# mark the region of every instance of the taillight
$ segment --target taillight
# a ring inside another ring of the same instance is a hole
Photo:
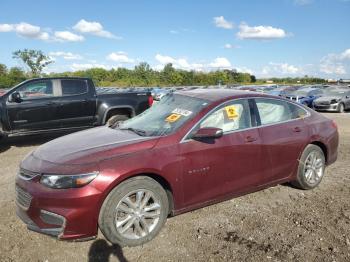
[[[337,123],[333,120],[332,121],[332,127],[335,127],[333,128],[338,129],[338,127]]]
[[[153,103],[153,96],[151,95],[149,95],[148,98],[149,107],[151,107]]]

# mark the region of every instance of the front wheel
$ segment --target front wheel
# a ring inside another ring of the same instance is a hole
[[[162,186],[152,178],[144,176],[130,178],[123,182],[112,190],[104,202],[99,215],[99,227],[103,234],[111,243],[123,246],[135,246],[144,244],[154,238],[159,232],[166,221],[168,215],[169,207],[168,198],[166,193]]]
[[[340,113],[344,113],[345,109],[344,104],[342,103],[340,103],[338,107],[338,112]]]
[[[292,182],[296,187],[307,190],[308,189],[312,189],[318,186],[322,179],[324,175],[325,169],[325,157],[323,152],[321,148],[313,144],[309,144],[305,149],[299,161],[298,171],[296,180]]]

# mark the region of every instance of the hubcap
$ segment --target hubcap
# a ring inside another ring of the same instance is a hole
[[[161,204],[160,200],[153,192],[144,189],[140,189],[129,193],[123,197],[121,201],[117,204],[116,210],[115,223],[117,231],[124,237],[130,239],[138,239],[147,236],[151,232],[152,232],[158,223],[161,211]]]
[[[307,182],[307,183],[312,184],[316,184],[322,178],[324,171],[324,165],[322,157],[320,153],[316,151],[312,151],[308,156],[305,162],[304,169],[304,175]]]

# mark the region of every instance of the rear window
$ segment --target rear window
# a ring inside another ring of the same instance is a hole
[[[85,80],[61,80],[62,91],[62,95],[75,95],[87,93],[87,85]]]

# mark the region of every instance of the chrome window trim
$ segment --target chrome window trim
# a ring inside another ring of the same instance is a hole
[[[261,125],[252,127],[241,129],[229,131],[223,133],[223,137],[225,135],[243,131],[255,129],[260,129],[258,128],[264,127],[282,124],[284,123],[291,122],[309,117],[310,117],[311,114],[309,110],[304,108],[303,106],[296,103],[291,102],[286,99],[268,97],[264,97],[258,96],[260,97],[252,97],[238,98],[226,101],[218,105],[208,112],[199,120],[195,123],[192,127],[183,137],[180,141],[180,144],[188,142],[194,140],[191,138],[187,138],[190,133],[196,128],[196,126],[210,114],[214,111],[216,110],[224,104],[239,100],[246,99],[246,100],[253,99],[267,99],[280,101],[288,103],[298,107],[305,111],[307,113],[305,117],[301,118],[292,119],[284,121],[268,124],[264,125],[260,124]]]

